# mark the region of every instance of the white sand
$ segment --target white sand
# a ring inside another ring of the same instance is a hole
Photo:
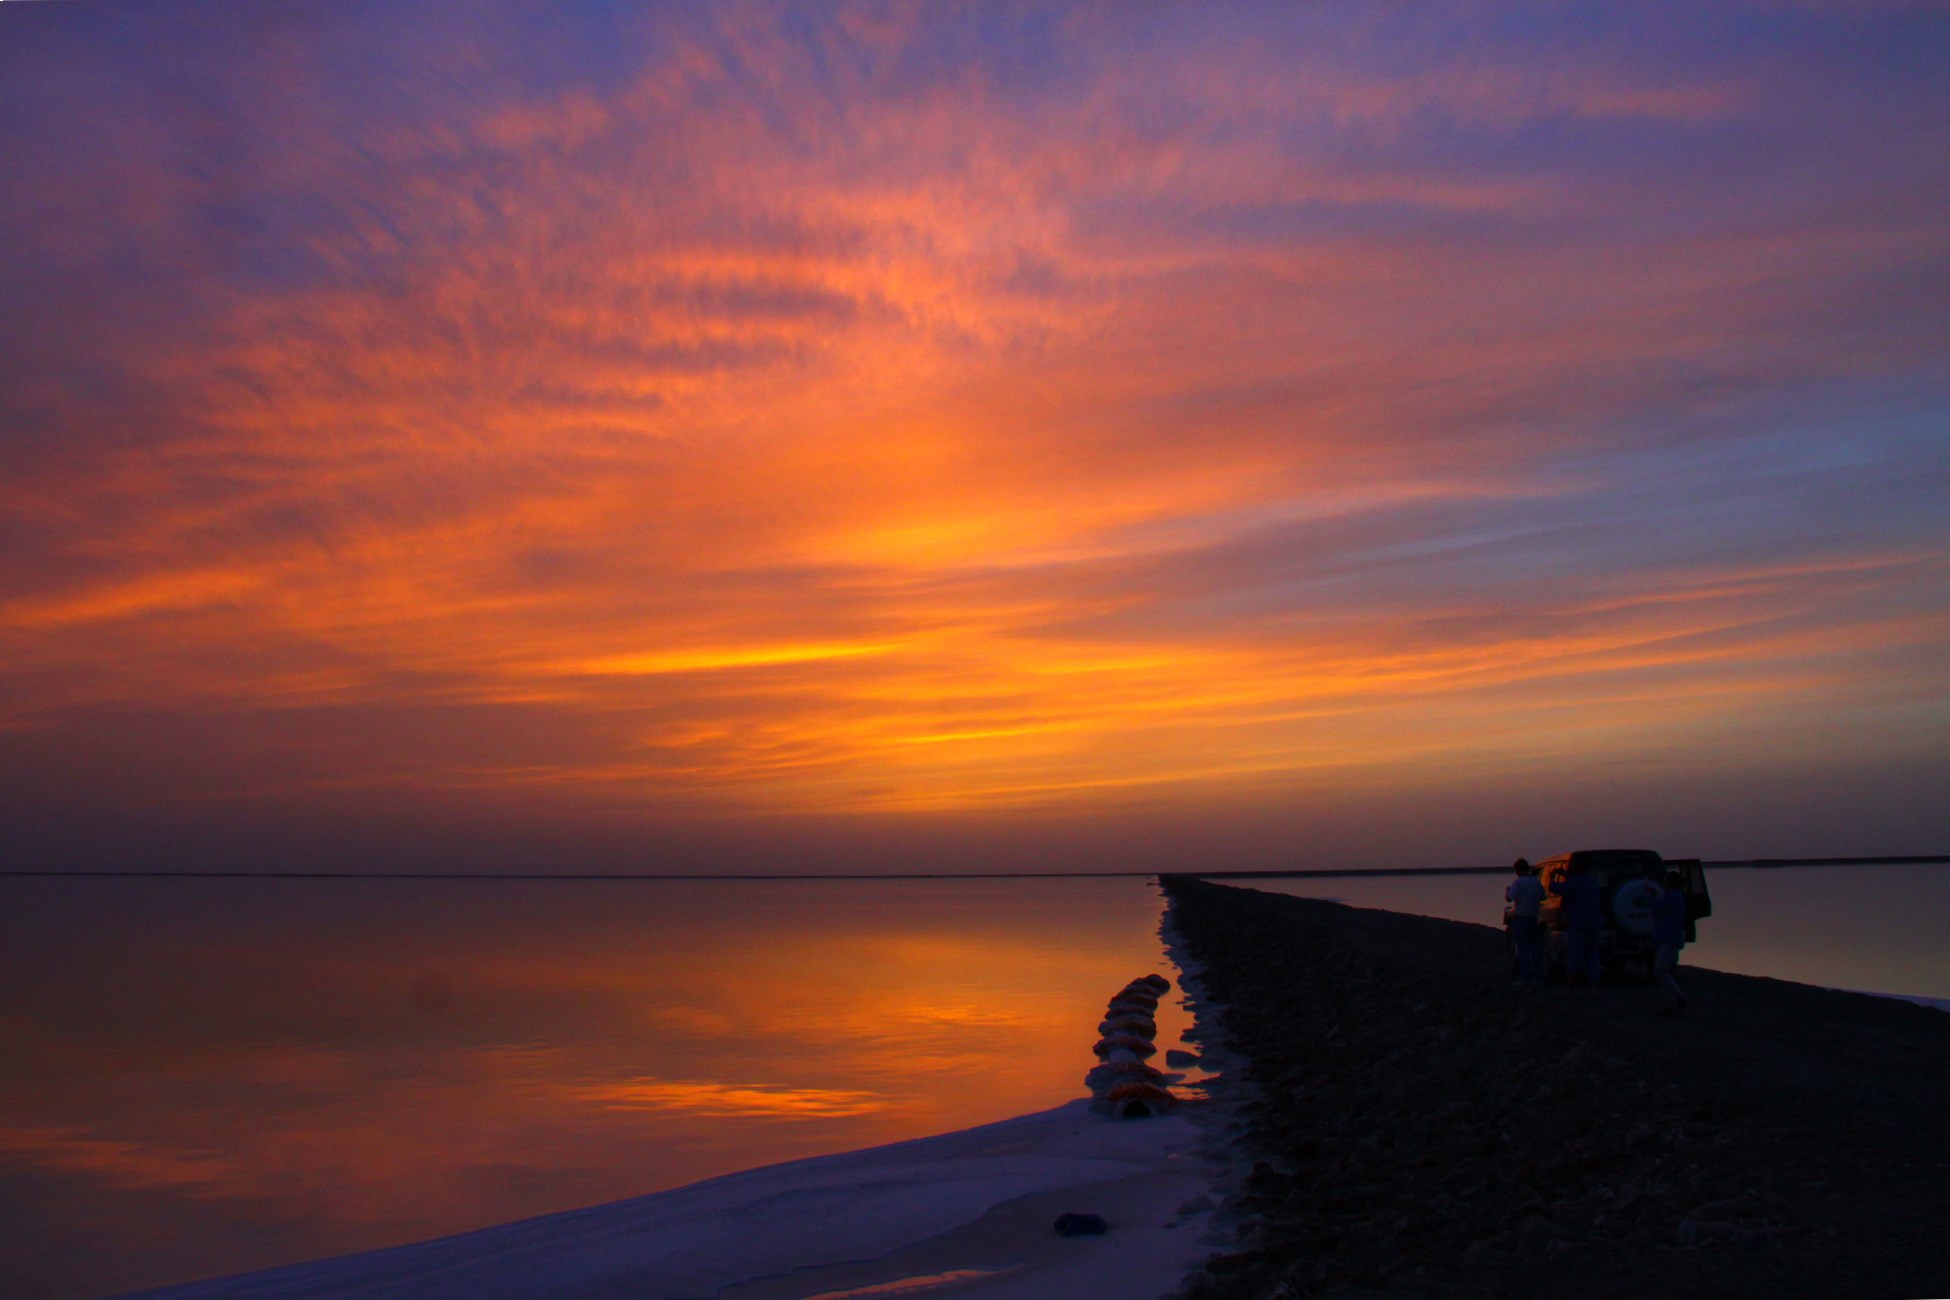
[[[1180,1215],[1179,1208],[1208,1189],[1219,1169],[1204,1155],[1205,1132],[1184,1116],[1125,1122],[1092,1115],[1079,1100],[1056,1109],[956,1133],[753,1170],[631,1200],[532,1219],[447,1238],[146,1293],[155,1297],[411,1297],[417,1300],[553,1297],[710,1298],[729,1300],[863,1300],[942,1295],[983,1300],[1157,1296],[1169,1291],[1204,1255],[1205,1212]],[[1058,1238],[1052,1224],[1065,1211],[1096,1212],[1112,1225],[1102,1237]]]

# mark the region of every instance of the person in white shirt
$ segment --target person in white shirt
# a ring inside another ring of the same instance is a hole
[[[1512,864],[1515,877],[1506,888],[1508,926],[1516,955],[1518,974],[1515,984],[1530,987],[1541,987],[1544,975],[1539,916],[1545,895],[1543,886],[1528,860],[1520,857]]]

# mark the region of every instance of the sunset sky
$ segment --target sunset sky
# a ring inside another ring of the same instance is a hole
[[[88,0],[0,7],[0,807],[16,867],[770,870],[1439,865],[1616,842],[1704,856],[1946,852],[1950,823],[1950,5],[1865,0],[1706,4],[481,4]]]

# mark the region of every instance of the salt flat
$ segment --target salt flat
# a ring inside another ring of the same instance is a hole
[[[159,1299],[293,1300],[304,1297],[413,1297],[417,1300],[616,1296],[748,1300],[903,1296],[942,1293],[993,1300],[1060,1295],[1153,1295],[1167,1291],[1203,1254],[1204,1213],[1179,1210],[1208,1189],[1218,1168],[1204,1153],[1206,1133],[1187,1115],[1127,1122],[1091,1114],[1081,1100],[1051,1110],[950,1134],[757,1169],[659,1193],[409,1245],[142,1293]],[[1112,1226],[1102,1237],[1058,1238],[1052,1223],[1065,1210],[1100,1213]]]

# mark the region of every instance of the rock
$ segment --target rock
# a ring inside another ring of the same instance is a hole
[[[1746,1201],[1735,1198],[1717,1200],[1705,1203],[1695,1208],[1690,1217],[1700,1221],[1722,1219],[1737,1217],[1748,1209]]]
[[[1054,1229],[1057,1235],[1067,1237],[1106,1234],[1109,1225],[1101,1216],[1089,1213],[1069,1212],[1061,1215],[1055,1220]]]
[[[1101,1094],[1108,1091],[1110,1087],[1122,1082],[1139,1082],[1162,1083],[1166,1075],[1139,1062],[1113,1062],[1097,1065],[1085,1074],[1083,1083],[1094,1093]]]
[[[1225,1085],[1206,1088],[1215,1142],[1237,1141],[1217,1210],[1175,1220],[1219,1256],[1180,1293],[1184,1300],[1235,1300],[1387,1294],[1407,1296],[1547,1294],[1549,1273],[1604,1293],[1706,1300],[1752,1293],[1807,1300],[1847,1294],[1864,1271],[1856,1254],[1878,1257],[1889,1278],[1917,1276],[1891,1294],[1950,1295],[1917,1270],[1941,1257],[1928,1238],[1936,1216],[1918,1198],[1942,1191],[1923,1171],[1950,1158],[1920,1139],[1940,1132],[1927,1081],[1892,1068],[1886,1098],[1901,1124],[1857,1098],[1879,1090],[1870,1070],[1842,1052],[1807,1076],[1732,1068],[1745,1062],[1796,1063],[1806,1052],[1782,1026],[1804,1029],[1806,990],[1702,973],[1702,989],[1741,990],[1740,1016],[1724,1017],[1683,1041],[1640,1024],[1645,1003],[1636,989],[1603,990],[1588,1001],[1520,1004],[1502,999],[1499,934],[1190,881],[1170,885],[1178,933],[1200,947],[1199,1031],[1228,1068]],[[1870,1059],[1950,1060],[1950,1045],[1923,1020],[1900,1042],[1878,1038],[1899,1012],[1866,1007],[1810,1032],[1823,1042],[1866,1044]],[[1853,1167],[1858,1149],[1904,1171],[1855,1188],[1891,1188],[1883,1202],[1915,1206],[1874,1220],[1850,1202],[1826,1206],[1805,1184]],[[1197,1040],[1159,1034],[1157,1067],[1196,1060]],[[1801,1089],[1831,1100],[1825,1111],[1801,1104]],[[1807,1123],[1822,1115],[1840,1118],[1839,1133]],[[1240,1177],[1258,1160],[1269,1166],[1258,1181]],[[1694,1266],[1673,1259],[1682,1244]]]
[[[1132,1081],[1115,1084],[1107,1088],[1097,1099],[1102,1105],[1102,1113],[1112,1114],[1124,1119],[1150,1118],[1167,1112],[1176,1106],[1177,1100],[1169,1090],[1150,1083]]]

